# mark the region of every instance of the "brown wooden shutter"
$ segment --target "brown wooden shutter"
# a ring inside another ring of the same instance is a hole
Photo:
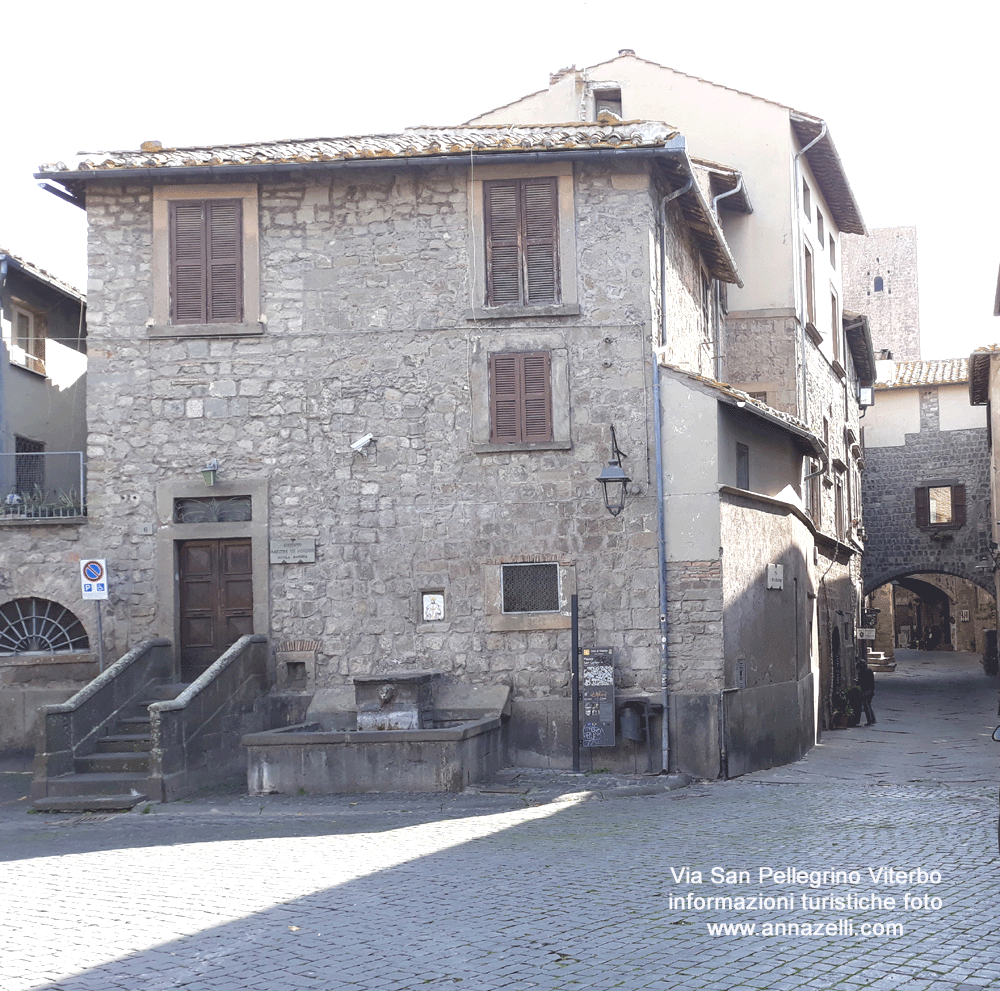
[[[966,522],[966,494],[964,485],[956,485],[951,488],[953,523],[955,527],[962,527]]]
[[[929,489],[926,487],[919,487],[915,489],[915,517],[917,526],[929,526]]]
[[[527,442],[552,440],[552,428],[550,376],[550,353],[546,352],[526,353],[519,356],[521,360],[523,405],[522,434],[521,439]]]
[[[47,329],[47,317],[43,314],[37,312],[34,316],[33,336],[31,344],[31,354],[35,361],[36,370],[42,373],[45,372]]]
[[[207,217],[207,274],[208,278],[207,309],[207,322],[239,322],[243,317],[242,284],[242,203],[238,200],[229,200],[206,203]]]
[[[494,181],[484,183],[484,222],[486,237],[487,291],[485,303],[489,306],[538,304],[559,302],[558,229],[558,211],[557,178],[549,177],[526,180]]]
[[[174,323],[206,323],[207,296],[206,245],[204,216],[205,204],[200,202],[177,202],[170,204],[171,304],[171,318]]]
[[[486,234],[487,296],[487,306],[514,305],[522,303],[520,256],[519,207],[518,184],[513,182],[489,182],[484,184],[484,219]]]
[[[491,354],[489,359],[490,373],[491,443],[512,443],[519,441],[519,406],[517,354],[512,353]]]
[[[552,420],[550,370],[551,365],[550,352],[508,352],[489,355],[490,381],[491,443],[508,443],[548,441],[552,439]]]
[[[242,203],[238,200],[175,202],[170,204],[171,290],[171,320],[175,323],[239,322],[243,316],[242,267]]]
[[[557,182],[555,178],[522,180],[523,235],[525,284],[524,303],[534,304],[558,301],[558,231]]]

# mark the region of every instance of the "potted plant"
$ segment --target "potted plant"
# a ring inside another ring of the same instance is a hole
[[[851,719],[855,717],[855,713],[852,707],[849,692],[842,690],[838,690],[834,695],[832,700],[833,710],[831,723],[833,729],[840,729],[847,728],[850,723]],[[860,719],[860,715],[856,718]]]

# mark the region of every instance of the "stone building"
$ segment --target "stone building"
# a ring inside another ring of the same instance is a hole
[[[899,626],[918,628],[928,634],[932,626],[938,626],[937,644],[952,645],[950,617],[969,611],[969,623],[980,610],[980,604],[971,605],[972,590],[961,593],[928,575],[952,576],[992,593],[990,560],[989,441],[984,412],[969,404],[969,362],[964,359],[905,362],[879,361],[875,405],[866,415],[864,433],[865,463],[864,483],[865,523],[868,533],[865,573],[866,594],[894,581],[935,608],[936,622],[925,609],[918,622],[901,623],[898,618],[883,628],[874,647],[889,652],[899,643]],[[929,639],[925,634],[905,633],[906,639]],[[963,638],[974,639],[982,646],[982,635]]]
[[[823,440],[829,458],[814,463],[804,483],[805,509],[815,534],[819,581],[816,615],[821,678],[820,724],[825,726],[834,685],[854,676],[855,632],[861,600],[861,519],[859,390],[874,381],[874,358],[864,310],[847,305],[842,283],[842,236],[867,234],[865,225],[826,122],[785,105],[658,65],[623,49],[615,59],[582,69],[572,66],[551,75],[548,87],[472,119],[475,124],[593,119],[602,109],[624,119],[665,119],[681,129],[698,159],[703,161],[719,220],[743,277],[743,286],[719,286],[718,322],[706,330],[705,355],[714,355],[714,371],[702,363],[702,371],[802,420]]]
[[[75,601],[53,593],[54,571],[71,569],[61,556],[78,537],[84,517],[86,426],[86,305],[82,293],[17,255],[0,248],[0,541],[4,545],[0,565],[0,751],[23,747],[31,734],[36,706],[65,699],[96,673],[97,663]]]
[[[845,237],[843,241],[844,304],[848,309],[865,314],[869,320],[875,350],[887,349],[896,361],[919,361],[921,357],[917,255],[917,231],[915,227],[895,227],[870,230],[867,237]]]
[[[490,123],[363,138],[183,149],[159,147],[88,157],[39,173],[87,209],[90,231],[90,523],[72,553],[106,557],[113,584],[104,636],[115,655],[154,634],[175,643],[179,675],[194,676],[242,632],[266,633],[275,649],[275,681],[293,651],[296,682],[308,692],[377,670],[432,669],[468,683],[511,686],[510,758],[518,763],[566,766],[570,759],[571,599],[579,601],[581,643],[613,648],[617,691],[648,703],[657,765],[712,778],[794,759],[813,744],[833,675],[851,663],[859,598],[860,523],[856,514],[858,388],[872,378],[873,357],[865,320],[842,314],[834,287],[839,231],[864,228],[824,122],[740,94],[727,112],[757,111],[762,154],[777,133],[794,162],[774,191],[773,163],[740,148],[753,179],[708,141],[695,160],[677,126],[608,116],[571,123]],[[610,456],[631,478],[622,511],[608,514],[594,477]],[[623,740],[590,756],[600,766],[646,768],[646,748]],[[800,236],[790,248],[776,231],[791,222]],[[814,301],[830,288],[824,324]]]

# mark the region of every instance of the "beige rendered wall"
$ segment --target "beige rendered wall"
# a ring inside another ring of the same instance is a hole
[[[796,197],[791,185],[793,144],[788,108],[630,56],[622,56],[578,73],[567,74],[552,87],[481,115],[471,123],[539,123],[583,120],[591,116],[586,86],[600,81],[621,87],[624,119],[663,120],[678,128],[687,139],[689,155],[723,164],[743,172],[754,211],[753,218],[724,216],[723,226],[746,285],[742,290],[732,287],[728,290],[730,311],[788,309],[797,305],[793,253],[787,250],[788,232],[797,230]]]
[[[901,446],[905,445],[905,434],[910,433],[918,433],[920,429],[919,389],[901,389],[899,390],[878,390],[876,394],[876,405],[868,409],[863,422],[865,433],[865,448]]]
[[[972,406],[969,401],[969,388],[967,383],[938,386],[939,420],[940,430],[980,429],[986,427],[986,407]]]

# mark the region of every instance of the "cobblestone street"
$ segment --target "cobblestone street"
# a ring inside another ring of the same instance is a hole
[[[222,794],[111,816],[24,815],[25,774],[5,773],[0,820],[0,910],[5,936],[0,975],[2,991],[149,989],[469,989],[836,989],[891,988],[906,991],[966,991],[1000,983],[1000,951],[997,947],[997,786],[1000,746],[989,741],[997,707],[996,679],[986,679],[975,655],[900,652],[898,672],[877,676],[876,725],[831,733],[799,764],[730,781],[624,798],[587,775],[505,774],[506,790],[444,797],[267,797]],[[836,878],[798,872],[849,871]],[[896,872],[924,871],[890,884]]]

